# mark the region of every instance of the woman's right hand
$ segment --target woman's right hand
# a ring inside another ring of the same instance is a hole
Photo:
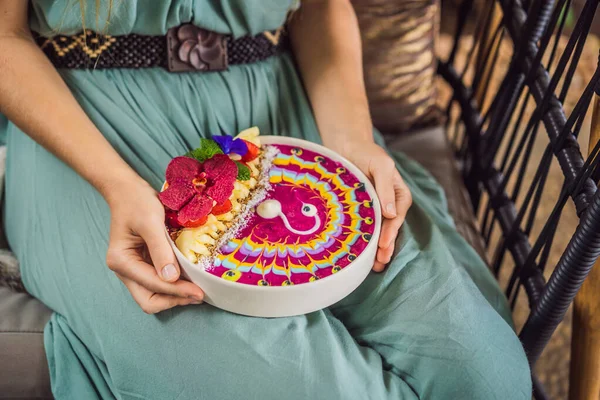
[[[128,166],[87,116],[59,74],[30,35],[27,16],[28,2],[0,0],[0,95],[0,112],[37,142],[64,162],[96,188],[106,198],[111,210],[111,227],[107,263],[128,288],[135,300],[146,313],[156,313],[175,306],[201,302],[203,298],[203,291],[192,283],[179,279],[180,270],[164,231],[164,211],[155,191]]]
[[[202,303],[204,294],[201,289],[193,283],[180,279],[180,268],[165,233],[164,216],[164,209],[152,187],[140,178],[110,188],[109,195],[105,196],[111,211],[111,221],[109,245],[107,255],[107,265],[121,279],[143,311],[149,314],[153,314],[177,306]]]

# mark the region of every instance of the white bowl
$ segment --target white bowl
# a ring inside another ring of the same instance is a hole
[[[290,286],[257,286],[229,281],[209,273],[202,267],[189,261],[179,250],[168,236],[184,276],[200,287],[205,293],[204,301],[218,308],[242,315],[261,317],[284,317],[305,314],[325,308],[341,300],[357,288],[367,276],[375,260],[381,225],[381,215],[380,204],[375,191],[368,178],[355,166],[335,152],[320,145],[300,139],[278,136],[261,136],[261,144],[277,144],[295,146],[317,152],[338,162],[365,184],[365,188],[372,199],[375,216],[374,221],[375,226],[371,240],[357,258],[338,272],[316,281]]]

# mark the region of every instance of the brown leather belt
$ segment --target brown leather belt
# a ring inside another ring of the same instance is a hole
[[[245,36],[237,39],[200,28],[189,23],[169,29],[166,36],[157,36],[132,34],[116,36],[105,35],[89,31],[71,36],[57,36],[48,38],[33,34],[39,46],[57,68],[80,69],[135,68],[163,67],[173,72],[210,71],[222,71],[227,69],[229,65],[253,63],[264,60],[284,50],[287,46],[286,36],[283,28],[259,34],[255,36]]]

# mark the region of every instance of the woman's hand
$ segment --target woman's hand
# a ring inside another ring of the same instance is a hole
[[[201,289],[191,282],[180,280],[180,268],[165,233],[164,210],[155,191],[144,181],[139,179],[134,182],[129,181],[123,184],[112,187],[106,197],[111,210],[111,224],[109,244],[107,255],[107,265],[121,279],[143,311],[149,314],[153,314],[177,306],[201,303],[204,295]]]
[[[323,143],[347,158],[360,168],[374,183],[382,208],[384,218],[374,270],[382,271],[391,258],[398,231],[412,202],[411,193],[396,169],[394,162],[383,149],[374,143],[372,137],[372,125],[363,77],[361,45],[361,38],[357,19],[350,1],[303,0],[300,8],[294,15],[288,25],[293,50]]]
[[[203,296],[202,290],[192,283],[179,280],[179,268],[164,232],[164,211],[152,188],[131,169],[89,119],[59,74],[30,35],[27,16],[27,2],[15,0],[9,1],[1,0],[0,5],[0,101],[0,112],[41,145],[68,165],[97,189],[107,200],[111,209],[112,219],[107,263],[125,284],[138,304],[148,313],[155,313],[172,307],[201,301]],[[148,248],[151,264],[144,257]]]
[[[386,264],[390,262],[396,238],[400,228],[412,203],[412,197],[410,191],[395,166],[394,160],[379,146],[371,140],[351,142],[338,150],[345,157],[356,165],[374,184],[381,206],[384,219],[378,245],[379,246],[373,270],[377,272],[383,271]]]

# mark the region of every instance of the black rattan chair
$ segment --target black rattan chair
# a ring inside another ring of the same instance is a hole
[[[571,112],[567,112],[564,104],[598,5],[598,0],[587,0],[562,54],[558,52],[560,35],[565,31],[566,10],[571,6],[571,0],[498,0],[475,5],[473,0],[464,0],[458,7],[453,47],[449,55],[439,60],[438,73],[452,90],[452,96],[447,105],[447,131],[459,161],[466,186],[491,258],[491,266],[497,275],[510,269],[506,292],[513,308],[522,288],[529,302],[530,312],[519,334],[531,365],[535,364],[600,255],[600,196],[596,183],[600,177],[600,142],[590,141],[589,157],[582,155],[577,139],[592,100],[600,91],[600,69],[596,70]],[[580,222],[547,280],[544,273],[555,236],[565,234],[556,228],[568,201],[573,202]],[[552,164],[559,166],[564,180],[557,199],[548,199],[545,193]],[[534,229],[542,201],[545,205],[554,202],[553,210],[538,229]],[[510,64],[506,71],[497,70],[497,59],[508,49],[511,53]],[[502,83],[496,91],[490,88],[491,74],[501,74]],[[534,376],[534,394],[536,398],[547,398],[542,387]],[[545,140],[543,154],[534,154],[534,143]],[[572,397],[588,398],[571,387]],[[533,176],[531,181],[524,179],[528,172]],[[468,54],[459,61],[458,53]],[[526,118],[528,108],[534,111]],[[499,240],[493,240],[495,231]]]

